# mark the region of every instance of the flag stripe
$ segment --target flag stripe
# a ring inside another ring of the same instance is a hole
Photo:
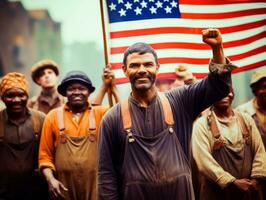
[[[110,61],[115,74],[117,78],[117,83],[124,83],[128,81],[125,77],[121,69],[123,57],[123,52],[132,44],[136,42],[145,42],[151,45],[156,51],[159,57],[160,69],[158,78],[170,78],[175,75],[173,72],[178,64],[186,64],[191,71],[199,78],[205,77],[208,72],[208,63],[212,55],[210,47],[202,42],[201,31],[209,27],[214,27],[219,28],[223,35],[223,45],[226,56],[239,67],[234,73],[236,73],[255,68],[265,66],[266,50],[266,0],[203,0],[199,1],[191,0],[180,0],[179,5],[181,18],[160,18],[124,21],[110,23],[108,27],[109,31],[109,43]],[[111,1],[119,4],[117,0],[109,0]],[[127,0],[130,1],[133,5],[133,0]],[[178,2],[174,0],[170,2]]]
[[[185,27],[164,27],[162,28],[154,28],[142,29],[123,31],[112,32],[111,31],[110,36],[111,39],[124,37],[141,36],[148,35],[167,34],[171,33],[186,34],[201,34],[201,31],[205,28],[197,27],[193,28]],[[245,30],[262,26],[266,24],[266,19],[262,19],[264,20],[253,22],[252,22],[245,24],[238,25],[227,27],[219,27],[220,30],[223,34],[228,33],[232,33],[238,31]]]
[[[206,50],[208,49],[209,51],[210,47],[208,45],[201,43],[192,43],[186,42],[188,43],[182,42],[167,42],[165,43],[159,43],[149,44],[155,49],[172,49],[176,48],[185,49]],[[240,44],[245,45],[243,44],[248,44],[255,41],[266,37],[266,31],[264,31],[262,32],[257,34],[246,38],[244,39],[236,40],[228,42],[226,42],[222,45],[226,48],[235,47],[235,46]],[[111,54],[120,54],[124,52],[128,47],[129,46],[124,46],[126,47],[114,47],[110,49]]]

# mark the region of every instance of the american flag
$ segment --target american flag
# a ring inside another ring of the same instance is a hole
[[[109,61],[112,65],[117,79],[117,83],[124,83],[128,82],[121,69],[123,57],[123,53],[127,47],[137,42],[145,42],[149,44],[157,51],[160,65],[159,78],[168,78],[174,76],[174,71],[178,64],[186,64],[197,78],[201,78],[207,75],[209,59],[212,57],[212,53],[208,45],[202,43],[201,30],[211,27],[215,28],[219,28],[223,35],[223,44],[225,51],[225,55],[231,59],[231,61],[239,67],[234,73],[256,68],[266,66],[266,0],[179,0],[105,0],[108,20],[106,20],[106,26],[108,39]]]

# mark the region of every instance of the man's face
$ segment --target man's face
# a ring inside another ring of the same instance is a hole
[[[127,60],[127,65],[122,67],[125,74],[129,79],[133,90],[140,91],[144,92],[147,91],[154,86],[155,80],[159,69],[159,65],[158,64],[157,65],[154,57],[152,53],[147,53],[140,55],[138,52],[128,55]]]
[[[214,107],[218,108],[216,109],[224,110],[230,107],[234,98],[234,94],[232,90],[228,95],[221,100],[215,103],[214,102]]]
[[[57,81],[57,77],[55,73],[52,69],[48,68],[45,69],[40,72],[40,75],[37,81],[37,82],[41,87],[46,88],[52,88],[56,86]]]
[[[264,80],[260,81],[256,87],[255,91],[254,92],[255,95],[261,107],[262,105],[265,109],[266,105],[266,79],[262,79]]]
[[[27,103],[28,97],[25,91],[19,88],[12,88],[8,90],[7,90],[4,95],[2,99],[6,106],[6,108],[9,112],[14,113],[19,113],[23,112],[26,107]]]
[[[69,105],[73,107],[82,107],[87,105],[88,98],[90,94],[89,90],[88,89],[84,84],[76,82],[74,82],[69,85],[66,90],[66,96],[68,100]]]

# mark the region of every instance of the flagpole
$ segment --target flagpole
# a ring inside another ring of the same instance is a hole
[[[103,41],[104,51],[105,63],[106,67],[109,62],[108,57],[107,43],[106,34],[104,19],[104,3],[103,1],[105,0],[100,0],[101,21],[102,29]],[[111,107],[113,106],[112,93],[111,88],[108,88],[107,94],[108,92],[108,98],[109,106]]]

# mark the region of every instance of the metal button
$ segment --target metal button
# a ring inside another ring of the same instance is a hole
[[[175,132],[174,131],[173,127],[169,127],[169,131],[171,134]]]

